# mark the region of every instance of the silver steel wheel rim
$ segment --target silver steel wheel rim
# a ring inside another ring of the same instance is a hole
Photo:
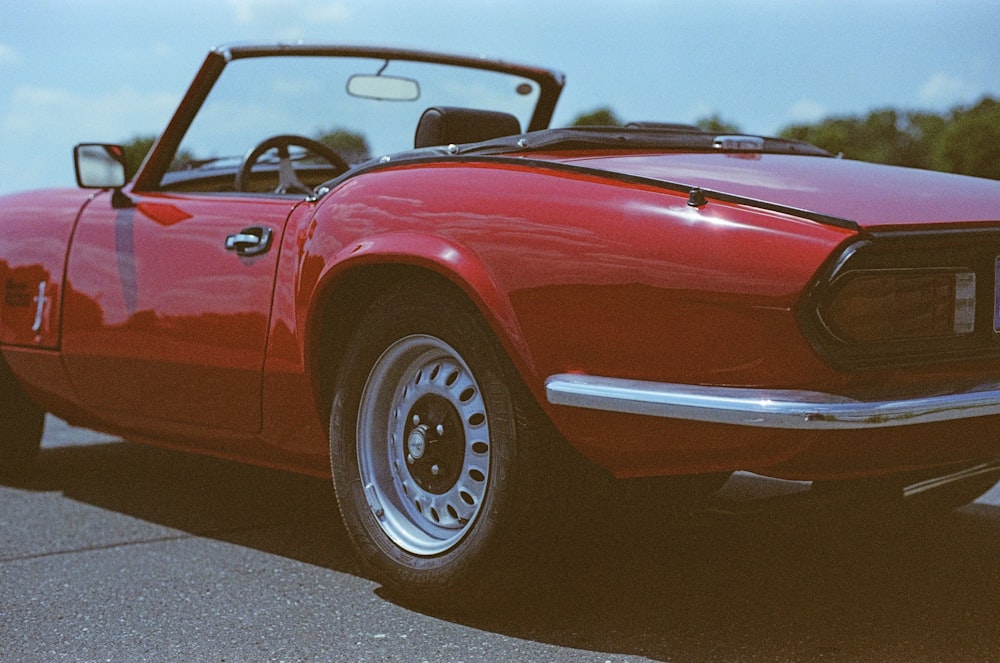
[[[440,555],[456,546],[475,524],[487,494],[490,477],[491,443],[484,399],[479,386],[467,364],[449,344],[429,335],[412,335],[394,342],[376,361],[365,384],[358,416],[358,465],[367,506],[385,535],[395,544],[409,553],[424,556]]]

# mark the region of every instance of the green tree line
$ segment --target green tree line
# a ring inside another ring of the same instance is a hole
[[[780,131],[779,136],[804,141],[851,159],[970,175],[1000,180],[1000,101],[986,96],[974,105],[956,108],[943,114],[889,109],[874,110],[866,115],[829,117],[816,123],[791,125]],[[338,150],[353,163],[368,158],[369,150],[364,137],[342,129],[335,128],[320,134],[319,139]],[[579,115],[573,122],[572,126],[623,126],[623,122],[610,107],[604,106]],[[125,145],[130,178],[155,140],[149,136],[135,138]],[[721,133],[740,133],[739,126],[716,115],[697,120],[696,125],[704,130]]]
[[[370,158],[370,151],[366,138],[362,135],[337,127],[316,134],[315,139],[331,148],[335,151],[349,163],[356,163]],[[136,136],[123,145],[125,157],[127,179],[131,179],[138,169],[156,140],[156,136]],[[191,155],[183,153],[176,158],[183,160],[194,159]]]
[[[890,109],[875,110],[863,116],[841,116],[827,118],[812,124],[798,124],[787,127],[779,133],[780,137],[804,141],[848,158],[872,162],[949,172],[995,179],[1000,179],[1000,101],[986,96],[975,105],[956,108],[946,113],[906,112]],[[598,125],[622,126],[622,122],[610,107],[602,107],[576,117],[573,126]],[[698,121],[696,126],[709,131],[739,133],[739,127],[715,115]]]
[[[781,132],[781,136],[808,142],[848,158],[991,178],[1000,180],[1000,102],[988,96],[973,106],[957,108],[945,114],[921,112],[901,112],[889,109],[874,111],[863,117],[837,117],[824,120],[816,124],[791,126]]]

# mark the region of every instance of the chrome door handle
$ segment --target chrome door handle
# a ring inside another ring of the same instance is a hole
[[[262,254],[268,251],[271,245],[273,232],[270,228],[257,226],[245,228],[236,234],[230,235],[226,238],[225,249],[235,251],[238,255],[247,256],[253,256]]]

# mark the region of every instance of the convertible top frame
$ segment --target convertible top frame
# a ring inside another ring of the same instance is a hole
[[[226,65],[234,60],[267,57],[298,56],[333,57],[361,57],[390,60],[403,60],[463,67],[510,74],[531,80],[538,84],[540,89],[538,100],[526,131],[536,131],[548,128],[557,102],[565,83],[565,75],[558,71],[479,56],[466,56],[400,48],[386,48],[366,46],[307,44],[303,43],[285,44],[280,43],[271,45],[240,44],[219,46],[210,51],[174,115],[139,169],[130,190],[142,191],[155,189],[168,168],[180,141]]]

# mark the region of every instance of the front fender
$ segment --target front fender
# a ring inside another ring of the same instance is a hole
[[[0,199],[0,344],[38,349],[57,349],[60,344],[62,300],[64,293],[65,269],[67,254],[80,212],[98,194],[77,189],[61,189],[11,194]]]

